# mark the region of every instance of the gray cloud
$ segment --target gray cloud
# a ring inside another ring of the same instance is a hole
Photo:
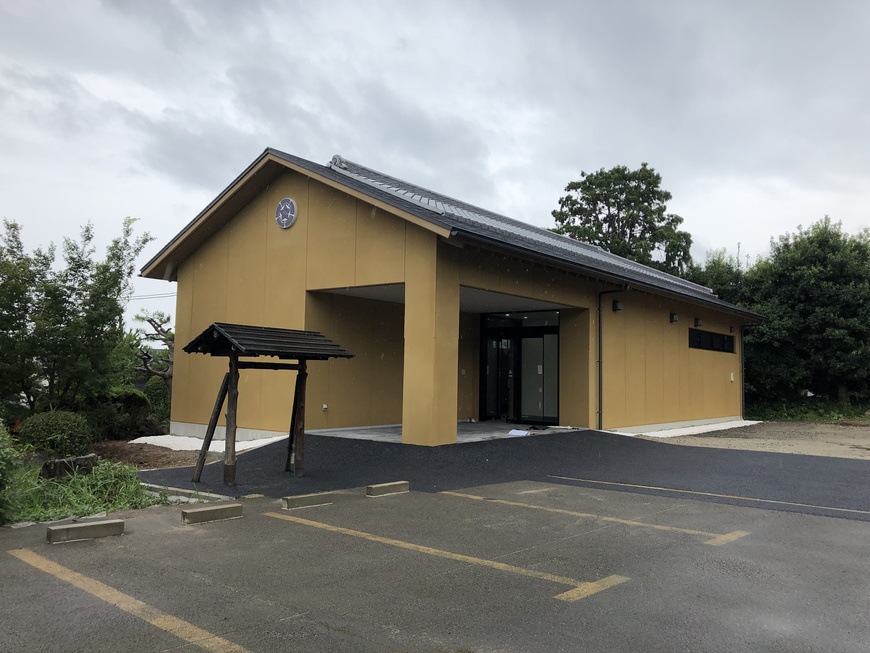
[[[59,73],[33,73],[19,66],[0,68],[0,83],[5,92],[0,97],[0,105],[6,111],[13,112],[27,116],[34,126],[61,139],[70,139],[99,125],[103,118],[100,114],[99,105],[72,76]]]
[[[867,224],[865,207],[870,198],[870,81],[863,68],[870,59],[870,5],[856,2],[698,2],[530,3],[524,1],[419,3],[171,1],[151,2],[84,0],[46,10],[32,3],[0,4],[0,104],[7,119],[0,126],[0,173],[7,177],[0,213],[18,213],[35,191],[25,170],[63,160],[65,168],[50,173],[84,189],[104,185],[103,193],[82,196],[81,203],[105,202],[114,213],[125,198],[111,196],[119,173],[129,194],[132,174],[156,213],[188,212],[165,223],[186,222],[205,192],[217,193],[268,145],[324,163],[336,152],[387,173],[546,226],[563,187],[583,170],[647,161],[659,171],[698,243],[723,244],[723,238],[766,243],[770,235],[830,213],[856,226]],[[93,161],[95,151],[108,163],[72,170],[75,160]],[[737,236],[716,231],[725,222]]]

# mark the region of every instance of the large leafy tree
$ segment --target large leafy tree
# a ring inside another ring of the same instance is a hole
[[[567,194],[559,199],[559,207],[551,213],[558,224],[554,231],[598,246],[617,255],[675,274],[683,274],[691,262],[690,248],[692,243],[691,234],[679,229],[684,219],[678,215],[667,212],[667,203],[673,196],[661,187],[661,175],[643,162],[638,170],[631,170],[623,165],[590,173],[582,172],[581,179],[569,183],[565,189]]]
[[[0,355],[4,371],[0,376],[0,400],[7,406],[24,402],[31,412],[44,408],[83,408],[107,394],[119,372],[116,365],[118,345],[124,340],[123,311],[131,291],[130,278],[134,271],[134,261],[151,238],[148,234],[133,237],[134,219],[126,218],[120,235],[110,243],[102,260],[94,260],[93,231],[91,224],[84,227],[78,240],[64,239],[62,265],[54,266],[54,247],[27,255],[21,243],[20,228],[15,222],[5,222],[5,231],[0,240]]]
[[[835,401],[866,400],[870,394],[870,234],[866,231],[853,236],[843,232],[841,225],[826,217],[807,229],[784,235],[771,243],[771,257],[759,262],[746,273],[744,292],[757,311],[767,316],[766,323],[749,331],[746,344],[747,390],[753,399],[763,401],[796,399],[803,390]]]
[[[722,299],[736,305],[743,305],[748,302],[745,296],[744,281],[745,272],[740,265],[739,258],[729,255],[725,249],[709,251],[704,265],[690,264],[685,274],[687,280],[712,289],[715,294]]]
[[[45,303],[43,297],[54,254],[53,248],[46,250],[38,249],[31,254],[26,253],[22,243],[20,226],[16,223],[4,220],[4,231],[0,240],[0,403],[15,407],[23,397],[32,413],[41,384],[40,370],[32,349],[35,333],[35,327],[33,319],[35,307]]]

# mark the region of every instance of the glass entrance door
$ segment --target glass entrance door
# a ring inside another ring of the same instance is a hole
[[[520,344],[521,358],[520,381],[520,420],[544,423],[558,423],[558,334],[548,334],[543,336],[523,337]]]
[[[502,419],[512,422],[527,422],[531,424],[558,424],[558,363],[559,359],[558,312],[497,314],[483,316],[482,334],[481,419]]]
[[[486,404],[485,413],[487,419],[503,419],[510,420],[515,413],[514,403],[515,395],[514,376],[515,360],[515,343],[509,338],[491,337],[485,339],[484,344],[486,352],[485,371],[484,375]]]

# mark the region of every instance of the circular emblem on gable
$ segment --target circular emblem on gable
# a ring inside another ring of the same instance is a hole
[[[297,218],[297,206],[295,200],[288,198],[283,198],[278,204],[276,211],[276,223],[283,229],[287,229],[294,225]]]

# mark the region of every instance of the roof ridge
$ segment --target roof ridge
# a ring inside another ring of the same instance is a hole
[[[353,168],[371,173],[374,175],[359,175],[372,182],[386,185],[384,179],[399,183],[390,186],[396,190],[407,189],[419,195],[471,212],[487,217],[492,217],[512,223],[518,226],[546,231],[555,235],[562,236],[531,224],[463,201],[433,190],[403,180],[352,161],[336,154],[328,165],[347,174],[353,174]],[[600,247],[580,241],[575,242],[591,248],[600,249]]]

